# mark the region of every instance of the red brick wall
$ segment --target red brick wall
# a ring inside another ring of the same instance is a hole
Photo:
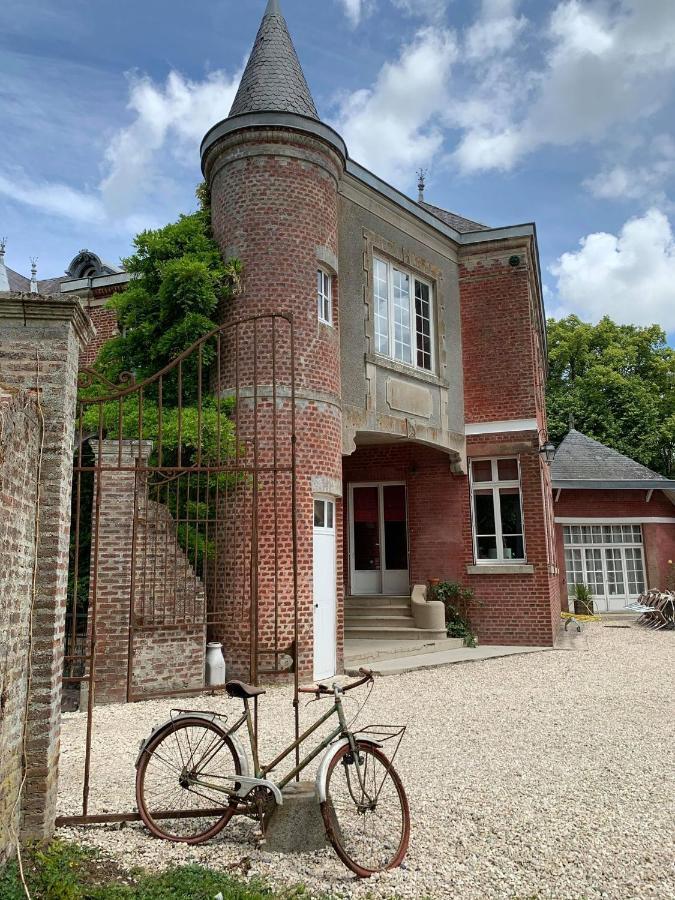
[[[544,374],[536,308],[531,296],[527,254],[522,250],[512,251],[522,259],[517,267],[509,266],[509,252],[465,251],[459,269],[464,377],[464,398],[466,421],[472,423],[537,417],[542,425],[544,420],[543,401]]]
[[[584,519],[605,518],[619,519],[644,518],[675,518],[675,506],[662,491],[655,491],[647,503],[645,490],[563,490],[554,505],[555,517]],[[644,523],[643,534],[646,572],[648,587],[665,588],[669,572],[668,560],[675,560],[675,523]],[[566,593],[567,589],[563,553],[563,526],[559,524],[556,528],[561,563],[560,580],[562,602],[566,605]]]
[[[19,826],[19,810],[17,802],[22,776],[22,745],[24,732],[29,661],[30,613],[32,577],[36,548],[35,534],[37,491],[36,479],[40,440],[40,425],[35,397],[26,393],[9,395],[0,388],[0,633],[2,644],[0,659],[0,756],[2,771],[0,784],[0,865],[14,852]]]
[[[80,358],[80,367],[83,368],[92,366],[101,348],[106,341],[118,334],[117,317],[116,313],[105,306],[92,306],[85,304],[89,315],[96,330],[96,336],[86,347],[83,351]]]
[[[324,477],[339,485],[341,474],[341,440],[339,322],[338,279],[333,280],[334,328],[318,323],[316,294],[317,248],[322,247],[337,256],[337,184],[342,163],[326,145],[308,136],[277,131],[250,131],[230,136],[210,153],[205,169],[211,189],[213,229],[225,257],[236,255],[244,265],[243,293],[222,308],[224,325],[249,316],[285,312],[292,313],[295,332],[295,371],[298,402],[296,420],[299,634],[298,664],[302,678],[312,674],[313,644],[313,506],[312,477]],[[274,490],[259,493],[257,518],[265,525],[257,533],[260,573],[258,630],[263,650],[286,645],[293,639],[292,578],[288,524],[282,530],[282,535],[274,544],[273,525],[275,515]],[[239,370],[236,374],[239,386],[288,382],[289,355],[287,351],[273,376],[269,353],[270,339],[264,340],[264,322],[258,333],[258,352],[254,354],[250,337],[241,336],[238,349]],[[247,433],[258,450],[257,465],[269,465],[273,451],[272,417],[252,425],[249,413],[242,409],[239,418],[239,434]],[[227,365],[220,375],[222,388],[232,390],[235,373]],[[342,607],[341,584],[338,584],[338,634],[341,635]],[[244,622],[237,639],[242,653],[248,629]],[[283,443],[285,435],[277,430],[276,440]]]
[[[469,438],[469,452],[473,455],[519,455],[521,462],[523,499],[528,562],[534,566],[534,573],[526,575],[469,575],[466,568],[474,563],[468,477],[452,475],[447,454],[414,443],[361,448],[343,461],[345,497],[350,483],[366,481],[403,481],[407,484],[410,546],[410,574],[412,583],[424,583],[430,578],[456,580],[474,589],[478,602],[471,617],[481,642],[489,644],[550,645],[558,627],[560,609],[557,577],[551,569],[553,552],[547,547],[542,481],[543,474],[536,440],[508,443],[508,435],[490,436],[490,442],[475,438]],[[344,526],[344,567],[349,578],[348,527]]]
[[[164,691],[200,688],[204,683],[205,641],[205,591],[177,539],[175,523],[167,506],[148,499],[146,485],[133,469],[135,457],[131,442],[123,442],[121,460],[124,469],[119,469],[118,442],[108,441],[103,444],[99,516],[94,515],[93,533],[98,533],[98,551],[95,562],[96,540],[92,544],[92,574],[96,565],[96,648],[95,703],[126,702],[129,652],[129,620],[133,573],[133,605],[136,624],[132,649],[131,690],[134,699]],[[89,597],[88,633],[92,634],[93,595]]]

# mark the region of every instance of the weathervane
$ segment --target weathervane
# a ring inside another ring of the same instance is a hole
[[[30,289],[31,293],[38,293],[37,272],[37,257],[30,257],[31,267],[31,276]]]
[[[418,171],[418,191],[419,189],[418,202],[420,203],[424,202],[424,196],[426,181],[426,177],[428,173],[428,169],[420,168]]]

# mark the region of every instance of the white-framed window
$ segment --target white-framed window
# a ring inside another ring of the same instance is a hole
[[[373,297],[376,352],[397,361],[427,371],[434,371],[432,288],[429,283],[398,266],[375,256],[373,262]]]
[[[474,551],[476,563],[501,563],[524,562],[526,558],[524,536],[519,458],[502,458],[474,459],[471,463],[471,481]]]
[[[318,317],[319,321],[331,325],[333,324],[332,291],[332,278],[330,274],[322,269],[317,269],[317,299]]]
[[[335,527],[335,501],[325,498],[316,498],[314,501],[314,529],[325,529],[331,532]]]
[[[595,597],[635,597],[644,591],[646,584],[644,562],[642,527],[638,524],[605,524],[581,525],[564,526],[563,531],[568,597],[574,598],[576,584],[586,584]]]

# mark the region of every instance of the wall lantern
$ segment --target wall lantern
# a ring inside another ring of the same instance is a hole
[[[545,462],[550,466],[553,462],[555,458],[556,454],[556,447],[551,441],[547,441],[546,443],[541,446],[539,450],[540,456],[544,458]]]

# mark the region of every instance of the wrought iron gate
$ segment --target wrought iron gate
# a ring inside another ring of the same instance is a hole
[[[96,815],[89,803],[95,704],[195,694],[214,689],[205,682],[205,655],[207,642],[222,642],[229,677],[244,677],[256,683],[261,676],[294,672],[297,692],[298,587],[297,548],[295,350],[292,317],[280,314],[257,316],[226,325],[210,333],[152,377],[138,384],[130,374],[113,386],[92,370],[82,373],[78,406],[63,690],[87,715],[81,816],[58,819],[61,824],[138,818],[135,813]]]

